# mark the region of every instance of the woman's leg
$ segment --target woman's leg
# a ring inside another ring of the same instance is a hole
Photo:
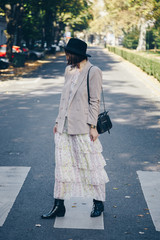
[[[58,217],[64,217],[66,210],[64,204],[64,200],[60,199],[55,199],[54,205],[52,209],[49,213],[45,214],[42,215],[41,218],[46,219],[53,218],[57,216]]]
[[[90,215],[92,217],[97,217],[101,215],[101,214],[104,210],[104,205],[102,201],[97,200],[93,199],[93,207],[92,211]]]

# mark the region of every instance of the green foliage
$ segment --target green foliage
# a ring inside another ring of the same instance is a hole
[[[119,55],[125,59],[139,67],[148,74],[151,75],[152,75],[160,81],[160,61],[158,61],[158,60],[146,57],[139,54],[126,49],[120,48],[118,47],[108,46],[108,50],[115,53],[115,54]]]
[[[136,28],[133,29],[133,30],[127,33],[124,33],[124,36],[122,44],[124,47],[131,49],[136,49],[138,44],[139,36],[139,30]]]
[[[147,30],[146,38],[147,50],[152,49],[160,49],[160,27],[155,27]],[[122,43],[123,47],[130,49],[136,49],[138,44],[139,34],[139,30],[136,28],[135,27],[132,31],[125,33],[124,34],[123,42]]]
[[[88,22],[92,17],[92,16],[89,10],[89,1],[85,0],[69,0],[71,1],[65,0],[61,0],[62,2],[63,3],[58,2],[57,7],[57,20],[62,22],[66,25],[70,25],[71,29],[76,31],[80,31],[87,28],[88,26]]]
[[[160,27],[156,27],[158,28],[153,28],[152,31],[153,39],[152,43],[154,46],[154,48],[156,48],[160,49]]]
[[[110,22],[109,26],[112,30],[113,31],[115,36],[123,35],[122,34],[122,32],[130,32],[130,30],[134,27],[138,27],[140,30],[138,47],[136,48],[140,49],[138,50],[145,49],[146,44],[145,39],[143,36],[146,35],[146,31],[147,25],[148,23],[152,28],[154,24],[157,28],[157,26],[160,26],[160,1],[158,0],[111,0],[113,1],[108,0],[104,0],[108,15],[107,14],[108,22]],[[124,41],[124,46],[128,48],[135,48],[135,47],[137,40],[136,36],[133,35],[133,33],[129,33],[127,37],[126,35]],[[132,38],[133,36],[133,40],[132,42]]]
[[[33,1],[32,0],[32,4],[30,3],[26,3],[24,6],[24,14],[22,26],[22,33],[23,39],[26,41],[28,48],[32,43],[33,45],[36,40],[41,40],[42,36],[43,28],[44,24],[43,20],[44,16],[44,11],[41,11],[41,9],[40,5]]]
[[[154,0],[154,7],[153,11],[154,17],[156,21],[155,25],[158,26],[160,26],[160,1],[158,0]]]
[[[13,0],[0,0],[0,13],[4,12],[6,14],[5,4],[9,4],[13,8],[14,5],[20,5],[23,10],[23,15],[21,25],[17,25],[18,21],[18,18],[15,22],[15,29],[13,35],[17,34],[17,29],[20,29],[19,37],[22,37],[28,44],[28,47],[32,42],[32,46],[36,40],[41,40],[42,42],[46,41],[48,46],[49,46],[53,43],[55,39],[58,41],[64,31],[66,25],[69,25],[72,30],[82,30],[88,27],[88,21],[91,17],[89,9],[89,0],[37,0],[17,0],[19,1]],[[9,22],[14,21],[14,19]],[[10,25],[10,23],[7,24]]]
[[[4,16],[5,15],[4,11],[0,6],[0,16]]]

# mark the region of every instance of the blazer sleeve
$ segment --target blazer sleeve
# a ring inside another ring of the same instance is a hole
[[[65,69],[64,77],[65,79],[64,85],[65,85],[67,72],[69,68],[69,67],[68,65]],[[63,91],[62,89],[61,99],[60,100],[59,109],[60,110],[60,105],[61,107],[62,97]],[[58,115],[55,121],[57,123],[58,123],[59,117],[59,112],[61,111],[58,112]],[[63,89],[64,89],[64,88],[63,87]]]
[[[95,66],[91,68],[89,76],[89,82],[90,100],[89,109],[88,120],[87,124],[92,124],[96,126],[97,124],[98,117],[100,105],[101,92],[102,86],[102,71],[97,67]]]

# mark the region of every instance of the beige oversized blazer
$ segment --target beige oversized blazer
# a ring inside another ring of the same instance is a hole
[[[94,66],[91,68],[89,76],[90,102],[90,106],[88,103],[87,80],[87,74],[89,69],[92,65],[88,60],[84,67],[80,73],[78,78],[77,83],[74,87],[74,89],[70,98],[69,97],[70,92],[71,82],[70,66],[67,66],[65,72],[65,81],[61,97],[58,116],[56,119],[58,126],[57,131],[62,134],[65,121],[65,117],[67,112],[68,126],[68,134],[74,135],[77,134],[84,134],[89,133],[90,128],[88,124],[97,125],[97,121],[99,112],[100,99],[102,83],[102,72],[98,67]]]

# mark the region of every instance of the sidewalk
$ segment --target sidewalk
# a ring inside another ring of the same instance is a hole
[[[36,70],[44,64],[50,63],[51,62],[59,56],[63,55],[65,53],[61,52],[58,52],[54,55],[46,55],[46,56],[44,59],[40,59],[35,61],[27,60],[24,67],[15,67],[11,66],[7,69],[0,69],[0,84],[1,82],[1,81],[5,81],[12,80],[16,79],[16,80],[21,77],[23,77],[28,74],[31,73]]]
[[[152,76],[149,75],[140,69],[140,68],[126,60],[122,58],[122,57],[111,52],[106,49],[103,49],[104,53],[106,53],[108,54],[115,59],[123,63],[123,65],[130,73],[135,75],[145,86],[151,90],[153,98],[154,96],[155,98],[155,100],[160,100],[160,83],[157,79]]]

